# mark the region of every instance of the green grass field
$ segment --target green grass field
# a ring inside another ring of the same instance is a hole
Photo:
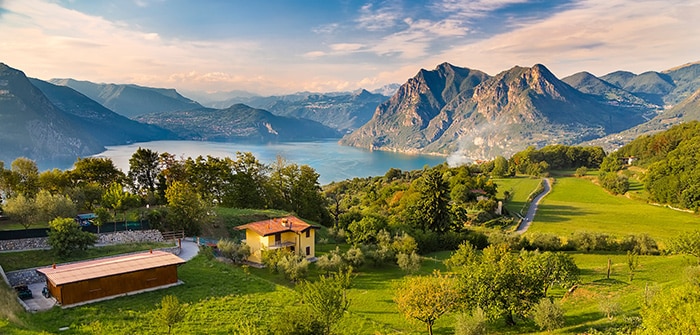
[[[504,198],[504,192],[508,191],[512,196],[511,200],[504,203],[504,207],[512,214],[518,213],[523,214],[527,212],[528,198],[531,193],[537,188],[540,183],[541,179],[537,178],[532,178],[525,176],[518,176],[513,178],[509,178],[495,179],[494,181],[498,188],[498,192],[497,196],[500,200]]]
[[[665,241],[682,233],[700,229],[700,216],[690,213],[682,212],[658,206],[651,205],[639,200],[630,199],[624,196],[614,196],[608,193],[588,179],[571,177],[557,178],[550,194],[542,199],[534,221],[527,233],[539,232],[544,233],[551,233],[564,237],[568,236],[575,231],[582,231],[606,233],[620,237],[630,234],[646,233],[655,238],[661,245]]]
[[[64,310],[59,308],[35,314],[19,312],[7,286],[0,290],[0,334],[20,334],[59,333],[58,328],[69,327],[63,334],[163,334],[167,331],[155,321],[155,312],[162,297],[171,294],[188,305],[189,315],[173,329],[173,333],[226,334],[232,333],[257,334],[268,328],[287,306],[297,304],[298,300],[292,284],[280,275],[270,273],[265,269],[243,268],[217,262],[200,255],[179,268],[179,276],[184,285]],[[553,288],[548,295],[561,303],[565,311],[566,325],[554,334],[581,334],[593,329],[604,329],[624,323],[627,317],[637,317],[649,292],[661,292],[682,283],[684,269],[693,260],[683,256],[640,256],[640,266],[630,283],[626,255],[618,253],[588,253],[571,252],[581,271],[581,281],[573,294],[566,295],[566,288]],[[547,232],[566,237],[575,229],[607,233],[621,236],[632,233],[647,233],[661,242],[682,232],[697,229],[700,224],[697,215],[649,205],[641,201],[608,194],[589,180],[570,177],[557,177],[553,190],[543,201],[530,232]],[[396,264],[379,267],[365,266],[358,270],[353,286],[348,293],[351,301],[348,312],[335,329],[337,334],[425,334],[425,325],[407,320],[399,314],[393,301],[394,284],[406,275]],[[512,205],[523,206],[530,192],[539,184],[539,179],[515,178],[498,180],[500,191],[510,190],[514,195]],[[0,254],[0,264],[20,268],[50,264],[51,260],[23,252],[15,254]],[[500,321],[488,324],[490,334],[540,334],[533,321],[526,318],[513,327],[507,327]],[[262,213],[234,210],[218,209],[221,228],[226,229],[247,217],[279,215],[279,212]],[[450,256],[450,250],[425,255],[420,274],[429,274],[435,269],[447,271],[442,262]],[[445,335],[454,333],[455,314],[447,314],[435,322],[434,331],[436,335]],[[601,312],[600,302],[609,302],[619,306],[621,313],[610,320]],[[336,244],[322,244],[317,246],[317,256],[335,249]],[[312,264],[308,279],[314,280],[320,274]],[[611,279],[606,279],[608,258],[612,261]]]

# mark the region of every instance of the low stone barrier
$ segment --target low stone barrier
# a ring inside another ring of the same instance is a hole
[[[97,244],[106,245],[149,242],[165,242],[165,241],[161,233],[157,230],[146,230],[140,231],[122,231],[110,233],[106,233],[98,234],[98,239]],[[39,249],[50,249],[47,237],[42,237],[40,238],[33,238],[10,240],[0,240],[0,251],[17,251]]]

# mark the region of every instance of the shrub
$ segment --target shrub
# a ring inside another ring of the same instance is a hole
[[[72,218],[57,218],[49,222],[50,232],[49,230],[48,243],[56,254],[61,257],[68,256],[79,250],[87,250],[87,248],[95,244],[97,236],[89,232],[83,231]]]
[[[562,249],[561,239],[557,236],[553,234],[540,233],[536,233],[529,236],[528,239],[529,248],[532,250],[549,251],[557,251]]]
[[[293,282],[297,282],[301,279],[305,278],[308,272],[309,263],[304,256],[296,255],[290,252],[291,253],[287,253],[279,260],[278,267],[284,274],[286,278]]]
[[[399,253],[397,257],[397,263],[401,269],[410,274],[416,273],[420,270],[421,262],[421,258],[415,251],[410,254]]]
[[[455,330],[455,335],[482,335],[487,334],[486,323],[487,319],[482,309],[476,308],[470,313],[463,312],[457,315],[456,319]]]
[[[533,319],[540,329],[549,331],[560,328],[564,325],[564,316],[563,309],[557,304],[553,302],[548,298],[543,298],[533,309],[532,315]]]
[[[250,255],[250,249],[248,245],[244,243],[241,243],[226,239],[221,239],[217,244],[217,249],[221,252],[222,256],[231,260],[237,264],[243,263]]]
[[[628,251],[635,252],[640,255],[655,255],[659,254],[658,246],[655,240],[646,234],[641,234],[637,235],[629,235],[623,238],[619,244],[620,250],[623,251]]]

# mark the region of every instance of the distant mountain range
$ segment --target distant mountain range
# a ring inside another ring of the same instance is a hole
[[[154,88],[128,84],[98,84],[87,81],[80,81],[72,79],[52,79],[48,82],[57,85],[69,87],[79,92],[117,113],[130,118],[149,113],[190,110],[202,107],[199,103],[184,97],[173,89]]]
[[[180,138],[207,141],[244,141],[261,143],[283,141],[302,141],[318,139],[337,138],[341,135],[334,129],[325,126],[315,121],[278,116],[261,109],[256,109],[243,104],[236,104],[228,108],[222,109],[202,108],[193,110],[174,112],[166,112],[141,115],[136,120],[165,128],[177,134]]]
[[[549,144],[564,144],[573,145],[610,136],[631,129],[638,129],[637,133],[656,131],[681,119],[668,116],[682,114],[686,119],[694,117],[695,105],[690,101],[700,87],[699,64],[688,64],[663,72],[648,72],[638,75],[628,72],[618,71],[598,78],[585,71],[560,80],[540,63],[530,68],[517,66],[491,77],[480,71],[444,63],[432,70],[420,70],[416,76],[410,79],[387,101],[378,106],[371,120],[356,131],[344,137],[340,143],[369,149],[414,153],[458,154],[468,160],[487,159],[500,155],[507,157],[531,145],[539,147]],[[608,139],[605,147],[609,150],[619,143]],[[664,107],[677,106],[664,112]]]
[[[276,115],[297,118],[313,120],[335,129],[343,133],[355,130],[370,120],[374,111],[378,105],[389,98],[380,94],[374,94],[364,90],[354,92],[328,93],[324,94],[304,92],[289,95],[264,97],[260,96],[240,96],[221,101],[209,103],[209,107],[220,108],[226,108],[234,104],[242,103],[252,107],[266,110]]]
[[[700,63],[691,63],[661,72],[648,71],[640,74],[618,71],[599,77],[586,72],[580,72],[560,80],[543,65],[528,67],[517,66],[492,76],[481,71],[442,63],[432,70],[423,69],[402,85],[389,85],[375,92],[366,91],[326,93],[302,93],[265,97],[242,91],[234,91],[199,95],[211,109],[170,89],[117,84],[99,84],[71,79],[53,79],[48,82],[26,77],[23,73],[0,62],[0,159],[8,163],[20,156],[32,158],[44,167],[63,166],[79,157],[102,152],[104,146],[165,139],[183,139],[264,143],[282,141],[302,141],[329,138],[342,138],[339,143],[365,148],[409,153],[456,154],[467,160],[488,159],[499,155],[508,156],[529,146],[539,147],[550,144],[570,144],[600,145],[610,151],[640,135],[665,129],[677,123],[700,119]]]

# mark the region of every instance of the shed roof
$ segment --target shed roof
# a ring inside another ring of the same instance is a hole
[[[39,269],[36,270],[43,274],[55,285],[61,285],[80,281],[149,269],[172,265],[177,265],[185,263],[183,259],[171,253],[160,251],[149,252],[89,261],[75,263]]]
[[[300,233],[305,231],[308,229],[319,229],[319,227],[311,225],[294,216],[286,216],[288,217],[270,219],[261,221],[254,222],[235,227],[235,229],[240,230],[250,229],[262,236],[266,236],[278,233],[287,232],[291,232]]]

